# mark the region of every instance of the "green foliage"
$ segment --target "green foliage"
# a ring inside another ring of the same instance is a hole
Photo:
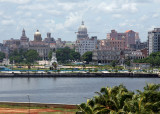
[[[52,52],[54,51],[50,50],[48,57],[50,61],[52,57]]]
[[[54,70],[57,70],[57,63],[55,62],[53,62],[52,65],[54,68]]]
[[[10,53],[9,58],[11,62],[12,64],[14,60],[15,63],[20,63],[24,61],[25,56],[25,52],[27,52],[21,49],[19,52],[16,50],[14,50],[14,51]]]
[[[118,63],[118,61],[117,60],[113,60],[111,63],[111,66],[115,68],[115,67]]]
[[[82,57],[82,60],[87,62],[88,63],[92,61],[92,52],[90,51],[86,52],[82,55],[81,59]]]
[[[94,72],[98,72],[98,69],[96,68],[95,67]]]
[[[11,53],[9,58],[12,64],[14,60],[15,63],[23,63],[21,62],[25,63],[23,62],[28,63],[32,63],[36,61],[34,60],[39,60],[40,56],[39,58],[39,55],[36,50],[22,50],[22,49],[18,51],[16,50]]]
[[[74,60],[75,61],[80,60],[80,54],[77,52],[76,52],[68,47],[64,47],[66,48],[61,48],[57,49],[56,53],[57,61],[61,63],[68,63],[70,61]]]
[[[131,66],[131,60],[130,59],[126,59],[124,62],[124,64],[128,65],[126,66]]]
[[[39,55],[36,50],[28,50],[25,54],[26,62],[29,63],[33,63],[35,61],[40,59]]]
[[[5,57],[5,53],[1,52],[0,53],[0,61],[4,61],[3,60]]]
[[[128,69],[128,72],[132,72],[132,69]]]
[[[149,56],[143,59],[139,59],[133,61],[136,63],[149,63],[153,66],[155,66],[159,67],[160,65],[160,52],[156,52],[149,55]]]
[[[88,98],[87,103],[83,103],[79,105],[79,110],[80,110],[85,114],[104,114],[113,113],[118,114],[116,113],[125,114],[131,113],[130,114],[134,113],[139,114],[143,114],[160,113],[160,100],[159,102],[160,97],[160,93],[159,88],[160,88],[160,84],[148,84],[144,87],[144,91],[137,90],[137,91],[136,95],[134,92],[130,91],[127,90],[125,86],[121,85],[112,87],[113,88],[107,87],[105,87],[101,88],[100,92],[96,92],[97,96],[95,96],[91,99],[89,99]]]

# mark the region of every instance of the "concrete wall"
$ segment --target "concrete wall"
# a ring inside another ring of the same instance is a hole
[[[12,74],[6,73],[0,73],[0,77],[44,77],[42,78],[49,77],[73,77],[71,78],[77,77],[81,78],[86,77],[98,77],[96,78],[103,77],[117,77],[122,78],[120,77],[139,78],[160,78],[158,74],[150,74],[134,73],[54,73],[48,74],[50,73],[46,74],[48,73],[10,73]]]

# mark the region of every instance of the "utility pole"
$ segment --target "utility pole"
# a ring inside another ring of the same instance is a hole
[[[28,108],[29,108],[28,113],[29,114],[30,114],[30,99],[29,95],[27,95],[29,103]]]

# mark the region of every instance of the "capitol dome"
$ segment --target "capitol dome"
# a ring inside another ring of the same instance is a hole
[[[87,33],[87,27],[85,26],[83,20],[82,23],[78,29],[78,32],[82,33],[80,32],[84,33]]]
[[[35,35],[41,35],[41,34],[38,29],[35,33]]]
[[[40,30],[37,30],[34,35],[34,41],[37,41],[35,42],[39,41],[38,42],[41,41],[42,41],[41,34],[39,31]]]

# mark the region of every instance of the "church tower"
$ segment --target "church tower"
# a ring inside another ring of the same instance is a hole
[[[29,37],[28,39],[25,33],[25,30],[23,28],[22,33],[22,35],[20,39],[21,42],[29,42]]]

